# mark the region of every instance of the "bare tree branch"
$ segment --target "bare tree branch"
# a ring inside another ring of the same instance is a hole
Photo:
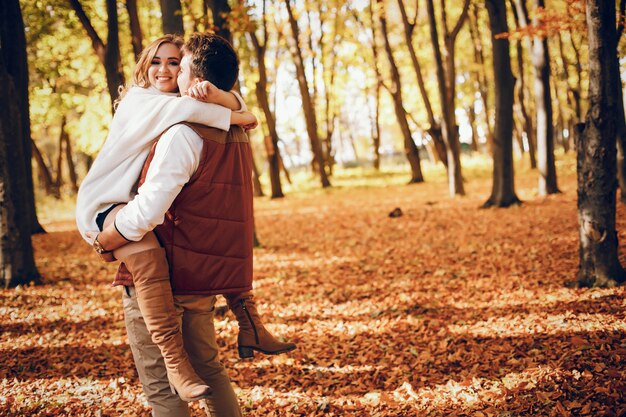
[[[69,0],[71,6],[74,10],[86,31],[92,42],[93,47],[96,53],[102,64],[105,64],[106,47],[94,28],[84,10],[79,0]]]
[[[455,26],[450,34],[451,39],[454,40],[457,36],[466,20],[467,19],[470,2],[470,0],[465,0],[465,3],[464,3],[462,12]]]

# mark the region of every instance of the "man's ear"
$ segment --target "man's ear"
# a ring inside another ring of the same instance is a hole
[[[192,82],[191,86],[194,86],[198,84],[204,80],[198,77],[195,77]]]

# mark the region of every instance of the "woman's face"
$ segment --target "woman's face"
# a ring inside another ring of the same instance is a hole
[[[177,77],[180,67],[180,51],[178,47],[171,43],[164,43],[158,48],[157,52],[150,65],[148,71],[148,78],[151,85],[163,92],[173,92],[177,91]]]

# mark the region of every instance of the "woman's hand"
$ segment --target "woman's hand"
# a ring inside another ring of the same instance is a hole
[[[108,251],[105,253],[100,253],[96,252],[102,261],[107,262],[111,262],[116,261],[116,259],[113,254],[113,251]],[[95,232],[87,231],[86,236],[90,239],[94,240],[98,237],[99,233]]]
[[[197,100],[209,103],[217,103],[221,100],[221,96],[224,92],[208,81],[201,81],[188,89],[188,96]]]

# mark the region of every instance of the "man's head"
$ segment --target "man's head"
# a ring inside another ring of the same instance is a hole
[[[238,77],[239,63],[236,53],[228,41],[218,35],[206,33],[193,33],[182,48],[183,57],[181,61],[181,68],[178,77],[178,84],[181,95],[185,95],[189,88],[199,82],[205,80],[210,82],[220,89],[227,91],[232,89]]]

